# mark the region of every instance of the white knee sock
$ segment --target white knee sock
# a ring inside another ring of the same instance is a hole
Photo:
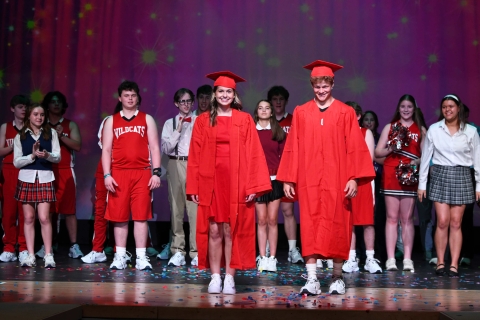
[[[355,262],[356,260],[356,250],[350,250],[349,255],[349,261]]]
[[[145,257],[146,253],[146,248],[136,248],[136,256],[137,258],[144,257]]]
[[[366,255],[367,259],[374,259],[374,255],[375,251],[373,250],[366,250]]]
[[[297,240],[288,240],[289,247],[289,251],[291,251],[295,249],[296,248],[296,244]]]
[[[316,275],[316,271],[317,267],[316,268],[316,263],[312,264],[306,264],[306,267],[308,278],[312,278],[317,279]]]
[[[125,256],[126,254],[126,247],[120,247],[116,246],[116,253],[120,256]]]

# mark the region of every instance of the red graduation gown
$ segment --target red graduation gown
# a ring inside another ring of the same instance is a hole
[[[232,122],[230,134],[230,213],[229,211],[232,242],[232,254],[230,267],[238,269],[255,268],[255,220],[254,201],[246,204],[245,199],[247,195],[254,194],[260,195],[271,190],[271,184],[267,165],[253,119],[249,114],[232,109]],[[214,190],[215,172],[215,161],[217,126],[210,126],[210,113],[203,113],[196,119],[193,130],[189,152],[187,170],[186,195],[199,195],[199,204],[197,214],[196,238],[197,242],[199,269],[208,268],[208,242],[209,224],[208,215]],[[215,190],[216,194],[223,190]]]
[[[345,197],[344,190],[347,182],[352,179],[359,179],[359,184],[369,183],[375,176],[374,169],[369,152],[361,132],[358,128],[358,123],[354,110],[336,99],[325,112],[320,112],[314,100],[295,108],[292,123],[277,175],[277,180],[296,183],[295,190],[299,198],[302,247],[302,254],[306,256],[318,254],[326,258],[348,259],[351,239],[352,226],[351,201]]]

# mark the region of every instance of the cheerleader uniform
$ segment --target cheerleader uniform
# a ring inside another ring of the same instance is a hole
[[[35,135],[31,129],[27,128],[25,134],[26,138],[22,140],[19,133],[14,140],[14,167],[20,168],[15,199],[23,203],[31,203],[56,202],[55,189],[53,183],[55,179],[52,169],[52,163],[57,163],[61,160],[59,140],[56,131],[51,128],[51,139],[45,140],[43,136],[43,129],[41,129],[39,135]],[[31,156],[33,146],[36,141],[40,141],[40,146],[39,150],[45,150],[49,152],[48,159],[43,159],[36,157],[33,160]]]
[[[264,151],[267,164],[269,171],[272,188],[272,191],[268,193],[256,198],[256,202],[261,203],[267,203],[284,197],[283,187],[283,183],[276,180],[276,175],[285,144],[285,139],[279,142],[272,139],[272,131],[270,125],[270,123],[266,128],[262,128],[258,123],[256,127],[263,150]]]
[[[404,185],[400,183],[396,176],[396,168],[401,161],[406,164],[408,164],[413,160],[419,159],[421,154],[420,142],[421,132],[416,123],[413,123],[409,128],[411,138],[408,146],[402,145],[402,149],[398,150],[395,150],[386,157],[383,166],[382,187],[380,191],[383,195],[400,196],[410,196],[417,197],[417,184],[411,185]],[[392,127],[396,123],[392,121],[389,136],[392,132]]]

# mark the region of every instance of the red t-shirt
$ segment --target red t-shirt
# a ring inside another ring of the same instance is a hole
[[[60,147],[61,153],[61,161],[58,163],[53,163],[51,168],[55,169],[62,168],[62,169],[69,168],[73,168],[75,163],[75,157],[74,150],[70,149],[62,140],[60,134],[59,136]],[[63,128],[63,133],[69,138],[71,133],[70,126],[70,122],[72,121],[67,119],[63,118],[56,124],[49,123],[54,130],[57,125],[61,125]]]
[[[16,128],[13,124],[13,122],[7,122],[6,125],[5,143],[4,147],[12,146],[14,142],[14,139],[18,133],[21,128]],[[4,156],[3,161],[4,164],[13,164],[13,151],[11,151],[11,152]]]

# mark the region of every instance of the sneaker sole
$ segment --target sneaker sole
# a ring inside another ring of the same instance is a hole
[[[382,271],[380,270],[378,270],[374,272],[368,271],[370,270],[364,270],[367,272],[371,274],[382,274]]]
[[[111,270],[125,270],[126,268],[127,267],[124,268],[110,267]]]
[[[68,255],[69,257],[74,259],[78,259],[83,257],[83,255],[79,255],[75,257],[71,254],[69,253]]]
[[[360,269],[358,268],[352,271],[347,271],[342,269],[342,273],[350,273],[359,272]]]
[[[54,265],[46,265],[45,268],[56,268],[56,266]]]
[[[94,260],[93,262],[87,261],[83,261],[85,260],[81,259],[83,263],[90,264],[97,263],[106,262],[107,260],[107,258],[106,258],[102,260]]]
[[[230,292],[223,290],[222,293],[226,295],[232,295],[236,294],[236,291],[232,291]]]
[[[388,268],[385,270],[390,271],[398,271],[398,268],[394,267],[395,268]]]
[[[289,261],[287,262],[290,262],[294,264],[303,263],[304,263],[304,260],[303,259],[299,259],[296,261],[294,261],[290,258],[286,259]]]
[[[345,291],[340,293],[336,290],[334,290],[329,294],[334,295],[341,295],[345,294]]]
[[[22,264],[21,267],[35,267],[35,265],[33,265],[31,266],[26,264]]]
[[[142,269],[136,268],[136,270],[141,271],[152,271],[152,268],[150,267],[146,267]]]
[[[186,262],[183,262],[185,263],[178,265],[173,264],[175,263],[169,263],[168,266],[171,266],[172,265],[176,267],[180,267],[186,265]]]
[[[321,290],[317,291],[319,293],[313,293],[307,290],[308,289],[304,289],[299,293],[301,294],[305,294],[310,295],[312,296],[321,294]]]

